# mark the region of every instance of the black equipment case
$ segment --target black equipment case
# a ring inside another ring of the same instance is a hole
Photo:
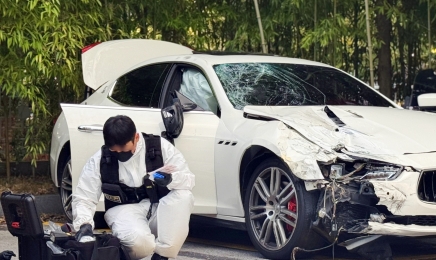
[[[130,259],[124,253],[118,239],[110,234],[94,234],[96,238],[96,242],[90,242],[82,243],[75,241],[74,236],[69,235],[70,238],[58,243],[56,239],[50,238],[50,234],[44,234],[43,227],[36,208],[34,195],[28,194],[13,194],[10,192],[3,192],[1,195],[1,205],[3,209],[7,226],[10,233],[14,236],[18,237],[19,249],[19,260],[26,260],[104,260],[117,260],[119,259],[126,260]],[[54,253],[52,248],[47,247],[49,244],[62,250],[62,254]]]
[[[49,236],[44,236],[44,231],[36,208],[34,196],[29,194],[13,194],[10,192],[3,192],[1,195],[1,203],[5,218],[8,230],[14,236],[18,237],[19,249],[19,260],[47,260],[47,247],[45,242],[49,240]]]

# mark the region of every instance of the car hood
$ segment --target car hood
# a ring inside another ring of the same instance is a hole
[[[436,125],[436,114],[392,108],[360,106],[301,106],[295,107],[261,106],[246,106],[243,111],[248,114],[279,120],[297,131],[306,138],[329,152],[340,152],[350,155],[405,165],[416,166],[420,168],[436,167],[436,135],[434,129]]]

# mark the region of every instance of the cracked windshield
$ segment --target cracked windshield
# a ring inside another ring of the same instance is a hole
[[[264,63],[231,63],[215,65],[214,69],[230,101],[236,109],[241,109],[247,105],[270,106],[290,106],[313,105],[355,105],[388,107],[392,105],[379,94],[348,75],[332,68],[325,67],[294,64]]]

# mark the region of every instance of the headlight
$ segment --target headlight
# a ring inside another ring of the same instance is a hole
[[[337,179],[335,180],[356,179],[364,180],[373,179],[387,179],[391,180],[396,178],[402,172],[403,168],[402,166],[387,164],[388,163],[373,162],[355,162],[337,163],[329,165],[325,165],[321,168],[324,176],[332,180]]]
[[[393,165],[369,164],[368,164],[365,169],[366,173],[359,179],[395,179],[401,172],[403,168],[404,167]]]

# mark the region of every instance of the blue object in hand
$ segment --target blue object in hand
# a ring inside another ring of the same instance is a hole
[[[172,178],[171,174],[166,173],[162,172],[156,172],[152,175],[154,176],[154,182],[158,185],[164,187],[166,187],[170,182],[171,184]]]
[[[165,176],[158,172],[157,172],[153,174],[154,178],[157,179],[164,179],[165,177]]]

